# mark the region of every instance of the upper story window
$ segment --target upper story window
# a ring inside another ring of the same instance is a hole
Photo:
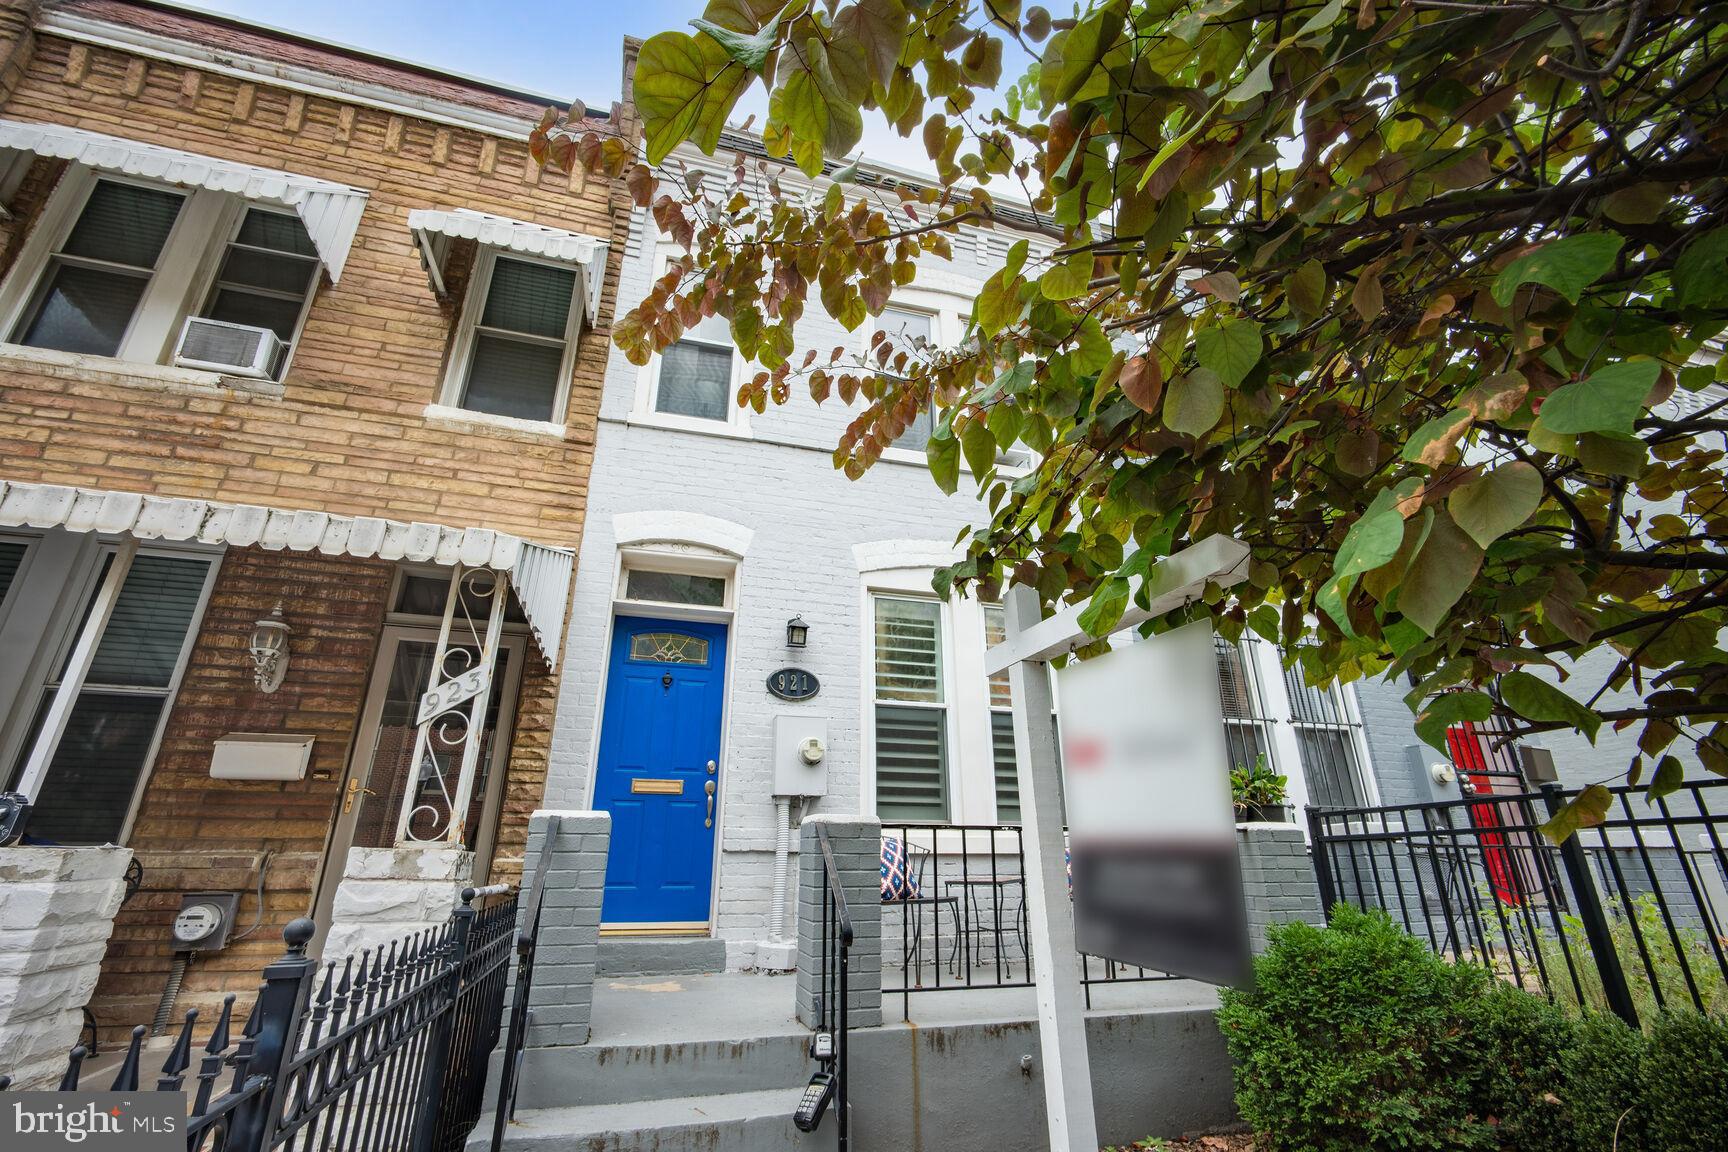
[[[877,322],[876,329],[886,334],[888,343],[897,351],[903,351],[914,361],[935,341],[936,314],[892,305],[884,309]],[[933,413],[927,405],[892,443],[891,447],[919,453],[923,452],[933,430]]]
[[[13,344],[148,364],[173,364],[228,376],[281,379],[322,274],[338,280],[367,199],[366,193],[345,185],[58,125],[30,124],[0,119],[0,153],[69,161],[0,286],[0,334]]]
[[[737,393],[747,371],[746,362],[733,343],[729,319],[714,314],[686,328],[679,340],[651,359],[640,375],[632,420],[693,431],[741,434],[748,430],[749,412],[736,403]],[[653,254],[655,276],[664,275],[674,254],[665,247]]]
[[[234,238],[227,244],[208,300],[200,313],[201,317],[243,327],[268,330],[276,336],[281,346],[266,369],[273,378],[280,379],[318,282],[319,256],[304,225],[297,216],[250,207],[244,213]]]
[[[731,340],[728,321],[723,317],[711,315],[686,331],[682,339],[662,353],[654,395],[653,410],[660,413],[721,422],[727,421],[732,402],[735,350]]]
[[[470,290],[453,381],[459,390],[453,399],[460,407],[481,413],[544,422],[561,420],[568,389],[577,324],[581,314],[575,300],[580,278],[573,269],[507,257],[488,251],[481,254],[475,283],[484,290]]]
[[[97,180],[72,225],[49,256],[33,302],[12,337],[17,343],[69,352],[108,356],[118,355],[155,275],[164,249],[187,197],[180,194],[117,181]]]

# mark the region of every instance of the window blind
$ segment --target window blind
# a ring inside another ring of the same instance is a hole
[[[576,274],[570,270],[500,258],[495,260],[481,325],[559,340],[564,338],[576,284]]]
[[[153,269],[185,199],[181,194],[109,181],[98,181],[61,250],[61,254],[126,265],[143,270]]]
[[[17,573],[21,566],[27,547],[22,543],[7,541],[0,541],[0,605],[3,605]]]
[[[576,281],[574,271],[499,257],[494,261],[485,303],[474,340],[461,406],[494,415],[542,421],[554,420],[565,351],[564,345]]]
[[[478,334],[476,338],[463,407],[475,411],[510,417],[546,421],[552,418],[563,354],[562,347],[527,343],[487,334]]]
[[[210,562],[187,558],[141,555],[134,559],[85,679],[87,685],[166,688],[170,683],[192,619],[197,610]]]
[[[1001,823],[1017,823],[1021,818],[1018,796],[1017,764],[1012,711],[992,711],[991,717],[993,763],[997,821]]]

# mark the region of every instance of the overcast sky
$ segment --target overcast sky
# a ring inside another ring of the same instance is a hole
[[[217,12],[540,93],[565,103],[576,97],[595,109],[607,109],[620,93],[622,40],[627,34],[644,38],[671,29],[689,30],[687,22],[705,7],[704,0],[520,0],[508,3],[461,0],[297,0],[292,6],[277,0],[199,0],[182,6]],[[920,140],[898,138],[874,111],[866,114],[863,148],[869,158],[918,170],[931,169]],[[739,105],[735,121],[754,113],[759,127],[766,114],[766,95],[758,82]],[[1005,79],[1016,79],[1025,62],[1005,61]]]

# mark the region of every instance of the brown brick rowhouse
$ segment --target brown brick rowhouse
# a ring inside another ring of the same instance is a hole
[[[480,635],[491,567],[528,580],[510,539],[540,558],[566,556],[578,545],[629,196],[613,183],[539,168],[525,141],[546,102],[482,83],[182,10],[111,0],[7,1],[0,19],[0,340],[0,788],[17,788],[36,752],[42,840],[114,839],[135,852],[143,883],[120,907],[91,1009],[106,1038],[151,1017],[174,959],[170,924],[187,891],[242,892],[228,947],[191,961],[177,1010],[249,994],[290,918],[327,910],[350,843],[393,844],[421,693],[455,565],[477,577]],[[528,817],[541,795],[557,685],[543,645],[564,633],[568,576],[510,602],[488,724],[503,779],[484,769],[463,825],[479,874],[508,879],[519,870]],[[330,220],[256,189],[33,143],[34,125],[83,141],[107,139],[290,175],[359,209],[344,260]],[[217,741],[259,732],[313,738],[303,777],[212,779]],[[221,320],[204,335],[276,333],[251,374],[211,368],[179,343],[189,318]],[[278,603],[290,628],[287,674],[274,693],[257,686],[250,637]],[[137,547],[104,630],[86,626],[112,565]],[[415,210],[449,217],[443,231],[409,229]],[[635,123],[627,102],[604,117],[629,134]]]

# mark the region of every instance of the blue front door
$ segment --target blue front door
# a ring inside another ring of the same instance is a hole
[[[596,771],[595,804],[612,814],[612,828],[603,915],[606,924],[705,924],[709,918],[725,669],[726,626],[719,624],[621,616],[615,622]]]

